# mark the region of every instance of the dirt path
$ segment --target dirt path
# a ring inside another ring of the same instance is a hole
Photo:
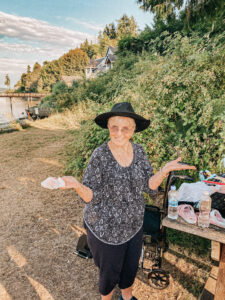
[[[73,254],[78,238],[81,233],[82,221],[82,210],[83,206],[79,201],[73,191],[48,191],[40,187],[40,182],[49,176],[55,176],[62,175],[63,169],[63,163],[65,159],[64,148],[73,137],[65,131],[51,131],[33,128],[23,131],[0,135],[0,267],[0,300],[29,300],[33,299],[50,300],[95,300],[99,299],[97,283],[97,270],[92,261],[79,258]],[[161,291],[150,288],[142,271],[139,271],[134,287],[134,294],[140,300],[157,299],[165,300],[169,299],[192,300],[196,291],[203,283],[202,278],[204,274],[199,277],[199,266],[169,253],[164,263],[164,267],[171,272],[171,283],[168,289]],[[118,298],[119,291],[115,290],[114,300]]]

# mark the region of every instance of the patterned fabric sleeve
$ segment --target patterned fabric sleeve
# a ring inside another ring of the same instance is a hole
[[[97,203],[101,202],[103,195],[104,195],[103,188],[104,187],[102,179],[103,178],[101,161],[97,149],[95,149],[91,156],[90,160],[84,174],[82,183],[91,189],[93,193],[93,197],[90,203]],[[85,204],[89,204],[87,203],[85,202]]]
[[[157,194],[158,190],[158,188],[154,190],[150,189],[148,184],[149,182],[150,177],[154,176],[153,169],[147,156],[145,152],[143,147],[141,146],[143,153],[144,173],[145,171],[146,180],[144,188],[144,192],[145,192],[153,196],[155,196]]]

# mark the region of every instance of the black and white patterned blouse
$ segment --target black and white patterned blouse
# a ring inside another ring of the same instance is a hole
[[[85,171],[83,179],[83,184],[89,187],[93,192],[93,198],[89,203],[85,203],[83,215],[85,223],[92,233],[100,240],[108,244],[117,245],[127,242],[139,231],[143,224],[144,210],[145,206],[143,192],[154,194],[157,192],[149,189],[148,184],[149,179],[153,174],[153,170],[146,154],[142,146],[131,141],[134,155],[132,163],[127,167],[122,167],[116,160],[112,154],[107,142],[94,150],[89,163]]]

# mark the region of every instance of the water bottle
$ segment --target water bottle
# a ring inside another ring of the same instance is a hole
[[[208,191],[204,191],[200,199],[199,208],[199,212],[198,222],[198,226],[205,228],[209,227],[210,219],[211,203],[212,201]]]
[[[176,186],[171,186],[171,189],[168,194],[168,218],[176,220],[178,217],[178,191],[176,190]]]

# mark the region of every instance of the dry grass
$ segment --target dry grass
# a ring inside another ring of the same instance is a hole
[[[65,157],[65,148],[73,138],[66,129],[78,128],[82,120],[92,119],[95,114],[94,106],[86,104],[78,104],[73,109],[62,114],[56,114],[47,119],[38,121],[32,123],[35,127],[5,135],[0,137],[0,142],[2,146],[1,158],[0,187],[0,209],[1,213],[0,226],[0,298],[5,300],[12,299],[22,300],[26,299],[79,300],[100,299],[97,286],[98,276],[98,271],[92,260],[84,260],[74,255],[73,252],[77,243],[82,225],[82,214],[83,206],[77,198],[74,191],[48,191],[40,188],[40,182],[48,176],[61,176],[63,173]],[[170,251],[166,253],[163,262],[163,269],[170,271],[170,284],[167,289],[161,291],[151,288],[148,284],[147,278],[143,271],[139,270],[134,286],[134,295],[140,300],[156,299],[161,300],[196,300],[209,273],[211,264],[209,260],[200,259],[194,255],[190,255],[171,245]],[[118,299],[119,290],[116,289],[112,300]],[[146,259],[146,267],[150,267],[152,263]]]
[[[68,109],[61,113],[55,113],[53,114],[48,118],[41,120],[37,120],[34,122],[28,121],[29,125],[40,129],[59,130],[57,129],[70,130],[74,130],[79,128],[82,121],[85,120],[89,120],[94,118],[95,116],[95,112],[94,112],[99,105],[91,101],[87,101],[85,102],[81,102],[73,106],[74,107],[70,110]]]
[[[20,123],[19,123],[15,121],[10,121],[9,127],[15,130],[17,130],[22,131],[23,129],[23,128]]]

